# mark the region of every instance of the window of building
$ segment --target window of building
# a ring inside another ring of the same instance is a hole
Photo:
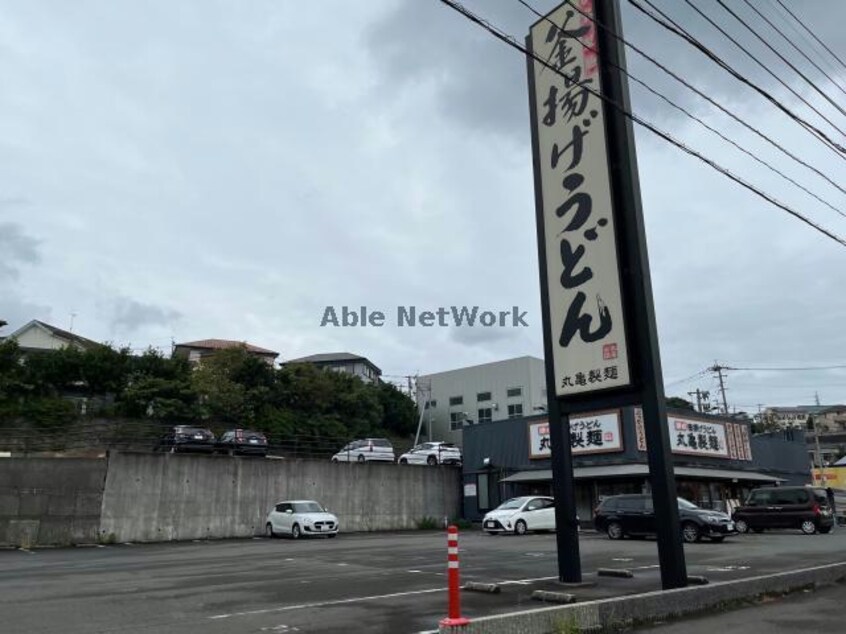
[[[522,396],[522,387],[512,387],[507,389],[507,397],[510,398],[518,397]]]
[[[482,408],[478,410],[478,423],[491,422],[492,420],[492,408]]]
[[[433,409],[437,407],[437,400],[433,399],[431,400],[426,401],[425,405],[425,409]]]
[[[492,397],[491,392],[479,392],[481,393],[477,393],[477,402],[481,402],[490,401]]]
[[[450,429],[454,431],[459,430],[463,427],[465,416],[463,412],[452,412],[450,415]]]
[[[463,404],[463,396],[453,396],[449,398],[449,402],[450,406],[458,406]]]
[[[523,416],[523,407],[522,402],[518,404],[508,404],[508,418],[517,418]]]

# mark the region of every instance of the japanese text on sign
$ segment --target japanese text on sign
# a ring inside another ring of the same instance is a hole
[[[550,324],[552,333],[556,396],[564,396],[628,385],[630,381],[624,326],[602,100],[595,93],[601,91],[596,44],[596,26],[566,3],[531,28],[532,50],[555,69],[533,60],[533,119],[536,130],[536,168],[539,172],[545,242]],[[578,0],[579,9],[590,16],[594,12],[593,0]]]
[[[619,411],[600,413],[586,417],[572,418],[570,422],[570,446],[573,454],[584,454],[622,451],[623,447]],[[547,458],[551,456],[551,447],[548,420],[529,424],[530,458]]]

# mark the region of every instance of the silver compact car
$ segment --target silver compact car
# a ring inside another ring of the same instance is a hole
[[[267,515],[265,529],[265,534],[269,539],[283,534],[295,539],[305,536],[325,536],[331,538],[335,537],[339,531],[339,523],[337,517],[326,509],[318,502],[311,500],[293,500],[278,502]]]

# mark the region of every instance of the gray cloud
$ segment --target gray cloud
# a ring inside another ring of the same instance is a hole
[[[122,296],[115,301],[114,310],[114,315],[111,321],[113,327],[124,332],[133,332],[143,327],[150,326],[171,326],[181,318],[181,313],[175,310],[144,303]]]
[[[0,292],[0,309],[17,321],[78,313],[74,330],[93,339],[143,346],[212,336],[247,340],[282,352],[288,358],[339,349],[365,354],[390,375],[426,373],[542,351],[533,193],[524,59],[437,2],[414,0],[302,3],[180,3],[87,4],[84,8],[33,0],[24,8],[8,2],[0,10],[4,50],[0,64],[0,181],[39,195],[36,202],[3,205],[1,217],[42,242],[5,263],[17,272]],[[816,233],[637,129],[639,163],[665,374],[670,381],[687,376],[711,362],[812,364],[833,360],[845,344],[838,317],[846,313],[846,298],[838,285],[844,256]],[[626,35],[714,94],[842,181],[846,174],[817,144],[698,55],[637,15],[623,2]],[[391,314],[399,303],[424,309],[469,304],[529,309],[529,329],[462,332],[439,328],[319,328],[325,305],[368,306]],[[634,109],[658,119],[675,134],[842,234],[843,221],[633,89]],[[809,379],[776,379],[750,374],[729,377],[730,399],[737,403],[808,401]],[[721,120],[630,53],[630,69],[682,100],[759,156],[772,158],[771,149]],[[513,0],[474,0],[468,5],[521,38],[534,18]],[[818,0],[804,16],[822,38],[843,52],[841,3]],[[662,0],[661,5],[717,49],[720,39],[682,4]],[[824,399],[846,400],[846,381],[834,374],[816,377],[820,390]],[[820,191],[825,186],[803,171],[784,168]],[[742,64],[729,44],[719,52]],[[535,3],[543,11],[555,0]]]
[[[39,241],[26,234],[21,226],[15,222],[0,223],[0,261],[0,282],[19,279],[20,273],[20,265],[32,265],[40,263]]]

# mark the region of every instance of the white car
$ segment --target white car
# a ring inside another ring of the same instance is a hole
[[[427,442],[416,446],[400,456],[398,460],[399,464],[426,464],[431,466],[439,464],[443,464],[462,465],[462,456],[461,451],[457,446],[452,443],[442,442]]]
[[[265,535],[270,538],[280,535],[287,535],[295,539],[302,536],[319,535],[334,538],[339,533],[339,523],[337,517],[325,509],[320,503],[310,500],[293,500],[278,502],[267,516],[265,528]]]
[[[366,438],[368,439],[357,440],[350,443],[332,456],[331,461],[335,463],[344,462],[356,462],[360,463],[371,462],[395,462],[395,452],[389,440],[382,438]]]
[[[556,530],[555,517],[554,498],[545,496],[524,496],[510,499],[504,502],[498,507],[485,515],[482,524],[482,529],[490,534],[509,532],[524,536],[528,531],[543,530]]]

